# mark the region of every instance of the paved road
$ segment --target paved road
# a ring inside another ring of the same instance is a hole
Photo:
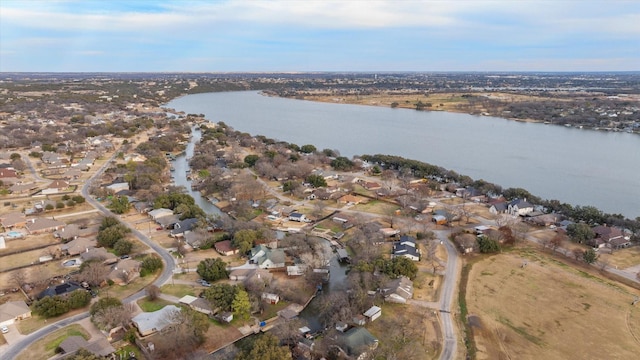
[[[89,312],[85,312],[65,319],[44,327],[26,336],[18,342],[10,345],[6,351],[0,356],[0,360],[7,360],[14,359],[21,351],[29,346],[35,341],[59,329],[89,317]],[[164,285],[171,277],[176,266],[174,259],[166,250],[146,237],[143,233],[137,230],[126,222],[122,222],[132,230],[133,235],[137,237],[140,241],[146,244],[157,253],[161,256],[165,265],[162,272],[153,284],[160,286]],[[86,182],[81,191],[87,202],[107,216],[117,216],[94,199],[89,194],[89,189],[93,179],[97,178],[102,174],[117,152],[117,150],[112,157],[102,165],[102,167]],[[122,303],[127,303],[134,302],[146,296],[144,289],[124,299]]]
[[[457,348],[457,337],[455,329],[454,322],[451,312],[453,300],[459,277],[458,254],[454,246],[447,237],[451,232],[447,230],[436,230],[434,232],[444,245],[447,251],[447,261],[441,297],[439,302],[440,308],[440,316],[444,339],[444,343],[440,358],[442,360],[455,359]]]

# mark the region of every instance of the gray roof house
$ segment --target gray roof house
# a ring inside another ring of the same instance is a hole
[[[378,345],[378,339],[369,332],[369,331],[362,327],[355,327],[342,334],[340,341],[343,346],[343,350],[350,356],[358,360],[365,359],[367,355],[367,353],[375,349]]]
[[[168,305],[163,308],[154,312],[143,312],[132,318],[132,322],[136,327],[141,335],[144,336],[150,335],[161,330],[170,325],[173,324],[172,318],[175,313],[180,311],[180,308],[174,305]]]
[[[393,280],[386,284],[382,291],[385,301],[397,303],[407,303],[408,300],[412,298],[413,294],[413,283],[408,277],[402,276],[398,278]]]
[[[285,257],[284,250],[280,249],[271,249],[263,245],[259,245],[251,249],[250,258],[250,262],[258,265],[261,269],[280,268],[285,268]]]
[[[195,218],[189,218],[178,222],[174,224],[174,228],[171,230],[170,235],[173,237],[182,237],[186,234],[188,233],[195,227],[199,220]]]

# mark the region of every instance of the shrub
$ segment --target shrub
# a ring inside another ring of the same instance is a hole
[[[116,242],[113,247],[116,254],[116,255],[120,256],[125,255],[130,253],[133,247],[133,243],[125,239],[121,239]]]

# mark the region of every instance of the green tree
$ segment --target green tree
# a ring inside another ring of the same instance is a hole
[[[585,243],[591,240],[596,236],[594,232],[589,225],[582,223],[574,223],[576,224],[571,224],[567,226],[567,234],[571,239],[573,241],[579,243]]]
[[[477,240],[480,252],[483,253],[490,253],[499,252],[500,250],[500,244],[495,240],[485,236],[481,236],[477,238]]]
[[[248,229],[244,229],[236,232],[232,241],[233,246],[239,249],[240,254],[246,254],[250,249],[254,247],[254,243],[257,239],[257,231]]]
[[[251,308],[251,304],[248,293],[242,289],[238,289],[232,302],[231,307],[235,318],[242,320],[248,320],[250,316]]]
[[[98,300],[98,301],[93,304],[90,309],[90,314],[93,315],[97,313],[98,312],[111,307],[115,307],[122,306],[122,302],[118,299],[113,297],[104,297],[99,299]]]
[[[203,291],[202,296],[210,302],[213,308],[218,308],[222,311],[230,311],[232,308],[232,303],[235,298],[238,291],[238,286],[224,283],[217,283],[208,288]]]
[[[64,202],[60,201],[56,202],[56,209],[64,209],[65,207],[65,206]]]
[[[106,217],[102,219],[101,224],[99,228],[99,231],[103,230],[114,225],[116,225],[120,224],[119,220],[114,217]]]
[[[585,250],[583,253],[583,260],[588,264],[594,264],[599,257],[595,250],[590,248],[590,249]]]
[[[150,255],[145,257],[142,261],[141,266],[141,270],[140,274],[142,278],[143,277],[154,272],[163,267],[162,259],[156,255]]]
[[[130,254],[133,247],[133,243],[125,239],[120,239],[115,243],[113,247],[116,255],[120,256]]]
[[[128,200],[129,199],[125,196],[117,196],[113,198],[109,207],[114,213],[119,214],[123,214],[129,211],[131,205]]]
[[[265,333],[261,335],[246,348],[236,356],[236,360],[291,360],[292,358],[291,352],[287,346],[279,346],[279,339],[275,336],[269,333]]]
[[[251,167],[255,166],[256,162],[259,160],[259,156],[258,155],[250,154],[252,155],[247,155],[244,159],[244,163]]]
[[[18,153],[12,153],[10,156],[10,160],[13,161],[20,159],[21,159],[21,155]]]
[[[54,206],[52,204],[48,203],[45,207],[46,212],[47,211],[50,211],[54,209]]]
[[[335,170],[345,171],[350,170],[353,168],[354,164],[351,160],[346,157],[343,156],[339,156],[332,160],[330,164]]]
[[[48,296],[39,300],[34,303],[34,312],[46,318],[53,317],[63,314],[69,311],[69,305],[66,300],[59,296]]]
[[[300,182],[299,184],[298,182],[289,180],[290,181],[285,181],[283,184],[283,192],[287,193],[287,192],[291,193],[297,188],[300,186]]]
[[[121,224],[119,224],[107,228],[99,232],[97,236],[97,241],[99,246],[111,248],[120,240],[125,238],[126,234],[130,232],[130,229]]]
[[[67,296],[67,301],[70,309],[76,309],[81,308],[88,305],[91,300],[91,294],[87,291],[83,289],[77,289]]]
[[[316,152],[317,149],[316,148],[314,145],[307,144],[300,147],[300,151],[303,153],[307,153],[307,154]]]
[[[197,266],[197,273],[204,279],[208,281],[215,281],[228,278],[228,272],[226,269],[227,265],[222,259],[218,258],[215,259],[209,258],[201,261]]]
[[[306,177],[305,182],[310,183],[313,187],[317,188],[322,187],[326,187],[327,185],[326,180],[320,175],[315,174],[311,174]]]
[[[401,276],[405,276],[411,279],[415,278],[418,272],[418,268],[414,261],[408,258],[401,256],[392,258],[391,260],[386,260],[384,265],[383,272],[389,276],[395,278]]]

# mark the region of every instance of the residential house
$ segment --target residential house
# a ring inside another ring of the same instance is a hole
[[[68,182],[63,180],[56,180],[51,183],[44,189],[43,188],[42,193],[43,195],[54,194],[67,190],[70,186]]]
[[[13,194],[22,194],[27,193],[37,188],[37,184],[35,183],[28,183],[24,184],[20,183],[15,183],[9,187],[9,191]]]
[[[380,233],[385,237],[391,237],[396,235],[400,233],[400,231],[392,228],[382,228],[378,230],[380,231]]]
[[[158,220],[156,219],[167,216],[170,216],[174,214],[172,210],[164,208],[158,208],[160,209],[155,209],[150,211],[149,210],[147,214],[154,220]]]
[[[233,319],[233,313],[228,311],[227,311],[219,313],[215,317],[215,319],[221,322],[230,323]]]
[[[262,301],[263,301],[270,304],[277,304],[280,300],[280,298],[278,294],[263,292],[261,295],[261,297]]]
[[[408,300],[412,298],[413,294],[413,282],[408,278],[404,276],[400,276],[400,277],[391,281],[385,285],[382,291],[385,301],[389,302],[406,304]]]
[[[102,358],[108,357],[116,351],[106,338],[100,337],[96,340],[89,342],[81,336],[74,335],[66,338],[62,341],[58,347],[58,351],[63,354],[75,354],[78,350],[83,349],[96,356]]]
[[[280,249],[271,249],[263,245],[259,245],[251,249],[250,256],[250,263],[257,264],[261,269],[285,268],[285,257],[284,250]]]
[[[448,222],[447,217],[443,215],[437,215],[437,214],[432,216],[432,221],[437,225],[446,225]]]
[[[70,224],[57,231],[54,232],[54,237],[55,237],[63,241],[68,241],[76,239],[83,235],[87,235],[88,231],[82,231],[87,229],[81,229],[81,226],[76,224]]]
[[[175,223],[173,228],[170,233],[170,236],[175,237],[184,237],[184,235],[192,231],[193,227],[197,226],[199,220],[196,218],[189,218]]]
[[[79,290],[85,291],[80,285],[74,282],[66,282],[64,283],[47,287],[46,289],[37,295],[37,299],[39,300],[45,297],[54,296],[66,296],[74,291]]]
[[[214,314],[214,312],[210,304],[206,299],[192,296],[190,295],[186,295],[179,299],[179,303],[189,306],[192,309],[210,316]]]
[[[25,227],[30,235],[40,234],[48,232],[52,232],[60,230],[66,226],[65,223],[57,220],[45,218],[33,218],[28,221],[25,226]]]
[[[359,315],[355,315],[352,319],[353,324],[357,326],[364,326],[366,323],[366,318],[361,314],[357,314]]]
[[[534,211],[534,205],[528,202],[525,197],[525,199],[515,199],[507,204],[507,211],[510,215],[519,216],[524,216]]]
[[[63,255],[74,256],[78,255],[91,249],[97,247],[97,242],[95,238],[85,238],[81,237],[70,241],[68,243],[60,245],[60,249]]]
[[[201,246],[205,244],[207,237],[206,233],[198,231],[190,231],[184,235],[184,239],[185,243],[189,245],[192,249],[196,249],[201,247]]]
[[[15,228],[22,228],[26,226],[27,220],[24,214],[19,212],[11,212],[0,216],[0,225],[6,230],[11,230]]]
[[[130,259],[124,259],[126,260],[121,260],[114,266],[113,270],[109,273],[108,278],[117,284],[121,285],[125,285],[127,284],[139,276],[141,262],[136,260]]]
[[[360,203],[361,201],[362,200],[358,197],[353,195],[348,194],[338,198],[337,202],[341,204],[349,204],[356,205]]]
[[[630,246],[630,239],[625,237],[621,229],[616,227],[610,227],[605,225],[595,226],[592,230],[595,234],[595,237],[589,245],[596,247],[600,247],[605,246],[613,249],[617,249],[626,247]]]
[[[27,304],[23,301],[8,301],[0,306],[0,326],[5,326],[14,324],[17,321],[32,317],[31,316],[31,310]]]
[[[117,182],[106,186],[105,188],[113,192],[114,194],[124,190],[126,191],[130,190],[130,187],[128,182]]]
[[[363,314],[367,321],[371,322],[375,320],[380,317],[382,313],[382,309],[377,306],[373,306],[370,308],[365,312]]]
[[[224,256],[230,256],[238,253],[238,249],[233,247],[232,244],[231,240],[223,240],[225,241],[221,241],[214,243],[214,247],[217,252]]]
[[[118,257],[113,254],[109,252],[103,247],[99,248],[93,247],[95,248],[89,248],[84,252],[80,253],[80,258],[82,262],[86,262],[94,260],[101,261],[105,264],[110,265],[118,262]]]
[[[472,234],[467,233],[463,233],[455,236],[454,241],[459,246],[460,250],[463,254],[467,254],[473,252],[476,246],[477,242],[477,237]]]
[[[154,312],[143,312],[132,318],[132,322],[137,329],[141,336],[147,336],[162,330],[166,327],[173,324],[175,313],[180,311],[180,308],[174,305],[168,305],[163,308]]]
[[[392,257],[398,257],[402,256],[410,259],[414,261],[419,261],[420,257],[419,249],[417,249],[416,243],[414,238],[409,236],[403,235],[398,242],[394,243],[393,248]]]
[[[13,178],[17,178],[17,174],[15,170],[14,169],[6,168],[0,168],[0,179]]]
[[[375,182],[363,182],[362,185],[366,190],[371,190],[369,191],[378,190],[382,188],[382,187],[379,183]]]
[[[489,208],[489,212],[495,215],[502,214],[507,212],[508,207],[506,202],[494,202]]]
[[[155,221],[158,225],[164,229],[171,229],[180,221],[178,215],[169,215],[171,216],[166,216],[160,217],[155,219]]]
[[[362,360],[367,358],[368,353],[376,349],[378,345],[378,339],[369,332],[369,331],[362,327],[354,327],[341,334],[339,341],[342,344],[341,349],[349,356],[358,360]]]
[[[307,222],[311,221],[306,217],[306,215],[296,212],[292,212],[288,217],[289,220],[292,221],[303,222]]]

